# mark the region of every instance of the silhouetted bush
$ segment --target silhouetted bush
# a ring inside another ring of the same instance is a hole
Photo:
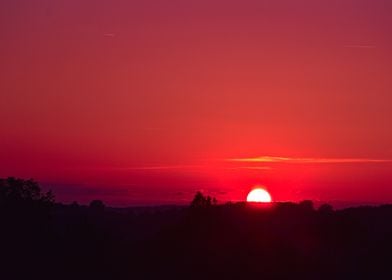
[[[54,203],[54,197],[51,191],[43,193],[38,183],[31,179],[29,180],[18,179],[10,177],[6,179],[0,179],[0,203],[12,203],[27,202],[25,203],[34,202],[46,203],[50,204]]]
[[[214,198],[209,197],[211,196],[204,196],[200,191],[196,193],[191,203],[191,208],[207,208],[213,205],[215,205],[217,204],[217,200]]]
[[[299,203],[299,207],[304,210],[307,211],[314,211],[314,206],[313,201],[309,200],[304,200]]]
[[[319,212],[325,214],[331,214],[333,211],[333,207],[331,205],[327,204],[322,204],[318,209]]]
[[[89,205],[89,207],[92,211],[101,213],[102,212],[105,210],[105,204],[100,200],[92,200]]]

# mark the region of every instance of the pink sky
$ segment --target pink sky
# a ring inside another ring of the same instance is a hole
[[[248,191],[256,184],[263,184],[276,200],[318,199],[387,202],[392,202],[392,133],[391,127],[392,113],[392,2],[387,0],[229,1],[218,0],[160,1],[133,1],[53,0],[29,1],[3,0],[0,4],[0,130],[0,176],[32,177],[54,190],[59,200],[85,202],[98,197],[114,205],[188,202],[197,189],[216,196],[221,201],[244,199]],[[248,160],[262,157],[289,158],[289,161],[260,161]],[[249,159],[236,162],[229,159]]]

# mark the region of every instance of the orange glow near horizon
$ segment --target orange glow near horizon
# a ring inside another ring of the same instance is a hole
[[[268,203],[272,202],[272,200],[271,196],[268,191],[267,191],[263,188],[256,188],[249,192],[249,193],[246,200],[247,202],[258,203]]]

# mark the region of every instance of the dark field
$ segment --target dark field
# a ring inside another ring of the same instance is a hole
[[[42,193],[34,182],[12,179],[0,180],[0,197],[1,279],[298,279],[391,279],[392,227],[392,205],[373,207],[359,207],[335,211],[326,204],[315,210],[311,201],[299,203],[276,203],[266,206],[259,206],[243,203],[217,205],[201,195],[188,207],[176,206],[120,209],[105,207],[101,201],[93,201],[90,206],[64,205],[54,202],[53,197]]]

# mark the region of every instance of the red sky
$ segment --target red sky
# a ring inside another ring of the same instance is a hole
[[[32,177],[54,190],[59,200],[88,202],[91,198],[100,198],[112,205],[171,203],[183,203],[189,201],[197,189],[218,197],[219,201],[242,200],[255,184],[263,184],[277,201],[306,199],[392,202],[392,133],[390,122],[392,118],[392,2],[388,0],[273,0],[243,1],[203,0],[174,1],[20,0],[3,0],[0,4],[0,176]]]

